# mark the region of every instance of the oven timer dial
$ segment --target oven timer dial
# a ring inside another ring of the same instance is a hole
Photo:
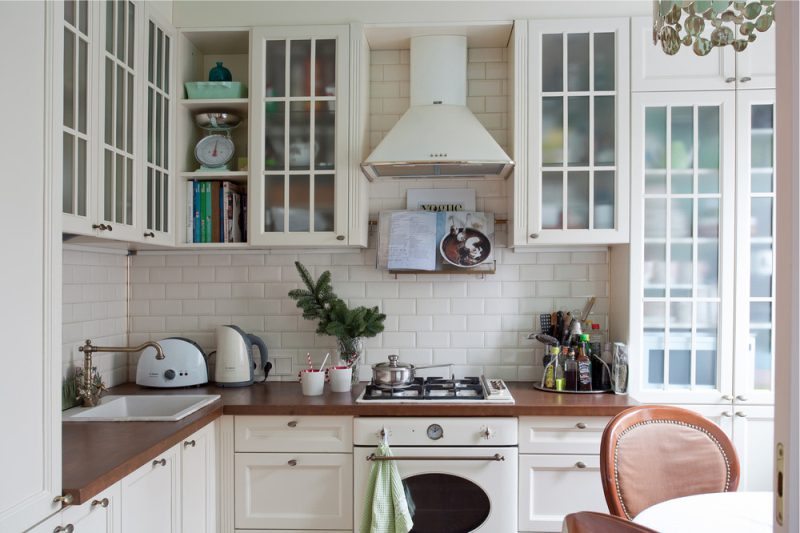
[[[483,426],[480,431],[480,435],[482,439],[488,440],[493,439],[495,436],[495,430],[487,426]]]
[[[443,436],[443,429],[440,425],[436,424],[431,424],[427,429],[427,435],[429,439],[434,440],[440,440]]]

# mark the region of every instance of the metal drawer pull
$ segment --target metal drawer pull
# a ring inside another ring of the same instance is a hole
[[[293,459],[288,461],[288,465],[293,467],[297,465],[297,460]]]
[[[155,460],[151,463],[154,467],[159,465],[162,466],[166,466],[167,461],[165,461],[167,460],[163,458],[160,460]]]
[[[741,78],[740,77],[740,82],[747,82],[751,81],[752,78],[750,76],[746,76]]]
[[[748,401],[748,398],[744,395],[737,395],[736,398],[738,401],[742,401],[744,402]]]
[[[721,416],[726,417],[731,417],[732,415],[733,414],[729,411],[723,411],[721,414]]]
[[[726,394],[722,396],[722,399],[726,401],[731,401],[733,400],[733,396]]]
[[[734,414],[738,417],[746,418],[748,414],[742,411],[738,411]]]
[[[143,236],[146,238],[149,237],[153,238],[155,237],[155,233],[152,231],[148,231],[150,232],[144,232]]]
[[[578,422],[575,427],[579,429],[584,429],[587,427],[585,423],[581,422]]]
[[[580,469],[584,469],[586,468],[586,464],[580,461],[578,461],[575,465],[576,467]]]
[[[73,533],[75,527],[71,524],[67,524],[66,526],[58,526],[52,531],[55,533],[62,533],[60,532],[69,533]]]
[[[196,441],[194,440],[190,440],[192,441],[186,441],[184,442],[184,446],[185,448],[190,447],[188,446],[195,447],[196,445]]]
[[[365,458],[368,461],[411,461],[415,460],[428,461],[504,461],[505,457],[500,454],[495,454],[492,456],[465,456],[461,457],[453,456],[376,456],[375,454],[371,454]]]
[[[727,83],[731,83],[737,80],[736,79],[735,77],[729,77],[725,79],[726,84]]]
[[[71,494],[68,494],[64,495],[58,496],[53,499],[54,504],[59,502],[66,506],[71,505],[73,501],[73,495]]]
[[[339,235],[335,238],[340,241],[341,241],[345,240],[345,236],[343,235]]]
[[[293,428],[297,426],[298,422],[294,420],[291,421],[287,423],[288,427]]]
[[[94,507],[98,505],[104,508],[108,508],[109,502],[108,498],[104,498],[101,500],[94,500],[91,502],[91,506]]]

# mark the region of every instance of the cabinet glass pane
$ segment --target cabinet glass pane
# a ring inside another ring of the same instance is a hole
[[[87,133],[88,96],[87,98],[88,68],[88,44],[79,38],[78,71],[77,75],[78,87],[77,109],[78,119],[78,130],[83,133]]]
[[[750,293],[751,297],[772,297],[773,256],[772,244],[756,243],[751,244],[750,270]]]
[[[125,183],[125,217],[124,222],[127,224],[133,224],[133,160],[129,158],[126,158]]]
[[[311,52],[311,40],[293,40],[288,42],[290,43],[290,96],[310,96],[310,74]]]
[[[665,326],[665,306],[663,302],[655,302],[649,301],[643,303],[643,324],[645,328],[650,328],[663,329]]]
[[[76,4],[74,0],[65,0],[64,5],[64,20],[70,24],[74,26],[76,18]]]
[[[158,88],[163,88],[163,66],[164,62],[163,49],[164,32],[159,28],[157,28],[156,39],[156,81],[155,83]]]
[[[87,157],[87,141],[79,138],[77,141],[78,145],[77,160],[77,214],[84,217],[87,213],[87,177],[88,171],[87,166],[88,162]]]
[[[567,144],[568,150],[568,164],[585,166],[589,164],[589,96],[570,96],[568,99],[568,132]]]
[[[113,201],[114,179],[114,156],[111,150],[106,149],[104,153],[104,197],[103,201],[104,207],[104,220],[111,221],[113,216]]]
[[[291,170],[308,170],[310,165],[311,148],[309,143],[310,137],[310,133],[311,115],[309,102],[292,102],[290,105],[290,140],[289,157]]]
[[[672,194],[691,194],[693,191],[693,175],[692,171],[676,170],[671,173],[671,190]]]
[[[568,53],[567,57],[568,81],[568,91],[587,91],[590,89],[589,84],[589,73],[590,69],[589,64],[589,33],[581,33],[579,34],[568,34],[567,39]]]
[[[563,176],[562,172],[542,172],[542,225],[543,229],[563,229]]]
[[[162,191],[160,197],[161,202],[163,205],[163,218],[161,226],[161,230],[165,232],[169,232],[169,204],[170,206],[169,197],[169,186],[170,179],[168,173],[162,173]]]
[[[125,22],[126,12],[125,5],[121,2],[110,0],[114,4],[116,13],[116,21],[117,21],[115,33],[116,41],[115,55],[121,62],[125,63],[125,29],[126,25]]]
[[[284,97],[286,93],[286,73],[285,69],[286,63],[286,50],[287,42],[282,41],[266,41],[265,90],[266,97]]]
[[[720,216],[719,209],[719,199],[715,198],[700,198],[698,201],[698,212],[697,235],[701,238],[719,238],[719,233]]]
[[[81,0],[78,4],[79,22],[79,29],[84,35],[88,35],[88,0]]]
[[[645,238],[666,238],[666,200],[661,198],[649,198],[645,200],[645,221],[644,228]]]
[[[115,3],[107,0],[105,5],[106,17],[106,22],[105,26],[106,34],[106,51],[110,54],[114,53],[115,34],[114,30],[115,26]]]
[[[320,170],[332,170],[335,166],[335,102],[329,101],[316,103],[318,108],[315,114],[315,169]]]
[[[155,191],[153,171],[152,167],[147,169],[146,194],[146,224],[148,229],[153,228],[155,204],[156,204],[155,199],[156,198]]]
[[[170,51],[171,41],[170,37],[165,34],[164,39],[163,62],[164,60],[164,77],[161,89],[168,95],[170,94]]]
[[[693,275],[693,252],[692,245],[687,243],[671,243],[670,248],[671,259],[670,262],[670,289],[669,296],[674,297],[692,297]]]
[[[155,146],[155,161],[157,165],[162,165],[162,133],[161,129],[162,117],[162,98],[160,94],[157,94],[155,100],[155,136],[154,140]]]
[[[316,87],[315,92],[316,96],[335,96],[336,74],[336,39],[320,39],[315,42],[316,47],[315,68],[315,85]]]
[[[669,381],[670,385],[680,387],[687,387],[691,382],[691,331],[671,329],[669,340]]]
[[[773,192],[773,172],[769,170],[767,171],[751,171],[751,192]]]
[[[569,229],[589,229],[589,209],[590,205],[589,186],[589,172],[585,171],[568,172],[567,190],[568,198],[567,203],[568,207],[567,220]]]
[[[753,131],[752,138],[751,164],[753,168],[759,168],[772,167],[773,163],[773,152],[772,137],[771,133]]]
[[[614,44],[615,38],[615,33],[596,33],[594,36],[594,90],[599,91],[613,91],[615,87],[615,48]]]
[[[562,34],[543,34],[542,39],[542,90],[545,92],[559,92],[563,90],[563,38]]]
[[[671,111],[671,167],[674,169],[691,169],[693,165],[693,107],[673,107]]]
[[[772,237],[773,201],[771,197],[755,197],[751,199],[751,237]]]
[[[155,82],[154,72],[155,70],[155,56],[156,52],[155,41],[155,28],[152,20],[148,25],[148,52],[149,50],[148,59],[148,82],[153,83]]]
[[[561,166],[563,162],[563,97],[544,97],[542,100],[542,161],[544,166]]]
[[[666,245],[659,243],[647,243],[644,247],[643,276],[643,283],[644,287],[643,294],[644,297],[655,297],[660,298],[666,296]],[[652,302],[645,302],[645,307]],[[664,303],[658,302],[658,304],[663,306]]]
[[[264,188],[265,194],[264,203],[265,207],[264,220],[264,232],[284,232],[285,178],[283,175],[269,175],[264,177]]]
[[[64,36],[64,60],[63,83],[63,124],[68,127],[74,128],[75,124],[74,113],[75,69],[75,37],[73,33],[69,31],[65,31]]]
[[[105,143],[111,145],[113,142],[113,91],[114,86],[113,82],[114,72],[115,72],[113,63],[110,59],[106,59],[105,64],[104,120],[104,135]]]
[[[698,168],[703,169],[719,169],[720,145],[719,131],[720,123],[719,108],[716,106],[700,106],[698,109]]]
[[[664,171],[645,172],[645,193],[650,194],[662,194],[666,192],[666,172]]]
[[[309,224],[310,196],[310,177],[307,175],[289,175],[289,232],[306,232],[310,231]]]
[[[673,239],[680,238],[688,238],[692,237],[693,216],[692,211],[693,202],[692,199],[674,198],[671,201],[671,228],[670,235]]]
[[[769,302],[750,302],[750,322],[754,325],[771,325],[772,319],[772,304]]]
[[[125,161],[123,156],[117,154],[115,165],[115,178],[114,201],[114,212],[115,216],[112,218],[115,222],[122,223],[124,222],[123,216],[125,212],[124,210],[125,192]]]
[[[68,133],[63,133],[62,178],[62,211],[65,213],[74,213],[73,197],[74,193],[74,137]]]
[[[772,390],[772,362],[773,358],[772,353],[772,334],[771,330],[765,329],[760,330],[751,330],[751,343],[753,344],[754,370],[754,388],[758,390]]]
[[[670,303],[670,329],[674,331],[687,330],[691,329],[692,321],[692,302],[688,301],[674,301]]]
[[[719,194],[720,190],[719,177],[719,173],[717,170],[705,169],[698,170],[698,192],[702,194]]]
[[[133,76],[130,72],[126,73],[127,85],[125,101],[126,101],[126,117],[125,121],[126,127],[125,145],[127,153],[133,153],[133,143],[134,139],[133,134],[133,112],[134,90],[134,81]]]
[[[594,150],[594,165],[613,165],[615,162],[615,96],[596,96],[594,99]]]
[[[701,297],[716,297],[719,293],[719,242],[715,240],[700,242],[697,247],[698,260],[697,269],[697,286],[698,291],[697,295]]]
[[[319,174],[314,177],[314,231],[334,231],[334,201],[335,197],[334,178],[333,174]]]
[[[124,129],[125,103],[125,72],[121,66],[116,67],[115,91],[116,97],[115,104],[115,139],[114,146],[119,149],[123,150],[125,148],[123,143],[124,139],[123,133]]]
[[[666,149],[667,145],[666,136],[666,116],[667,112],[666,108],[647,107],[645,111],[645,168],[650,169],[666,169]]]
[[[664,337],[664,330],[656,330],[646,329],[643,336],[643,344],[645,359],[647,382],[650,385],[664,385],[664,358],[665,354]]]
[[[126,32],[127,40],[127,65],[132,68],[134,67],[135,51],[135,46],[134,42],[135,34],[134,23],[135,25],[135,7],[132,2],[128,2],[127,28]]]
[[[265,105],[265,169],[270,170],[285,169],[284,149],[285,135],[285,106],[284,102],[267,102]]]
[[[708,328],[698,328],[695,337],[695,358],[696,372],[695,381],[696,385],[701,386],[716,387],[717,381],[717,358],[718,354],[717,345],[718,332],[716,327],[710,327]]]
[[[614,195],[615,177],[614,171],[595,171],[594,176],[594,229],[614,229],[614,215],[615,199]]]

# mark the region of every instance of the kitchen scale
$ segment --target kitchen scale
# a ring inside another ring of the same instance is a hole
[[[194,156],[201,166],[198,171],[230,171],[228,164],[235,154],[235,146],[231,137],[231,131],[237,127],[241,121],[239,116],[228,113],[201,113],[195,116],[196,125],[208,133],[198,141],[195,147]]]

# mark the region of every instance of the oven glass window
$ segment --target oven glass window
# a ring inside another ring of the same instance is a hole
[[[490,511],[490,501],[483,489],[474,483],[464,478],[452,475],[436,473],[429,473],[407,477],[403,482],[414,524],[411,533],[466,533],[475,530],[488,518]]]

